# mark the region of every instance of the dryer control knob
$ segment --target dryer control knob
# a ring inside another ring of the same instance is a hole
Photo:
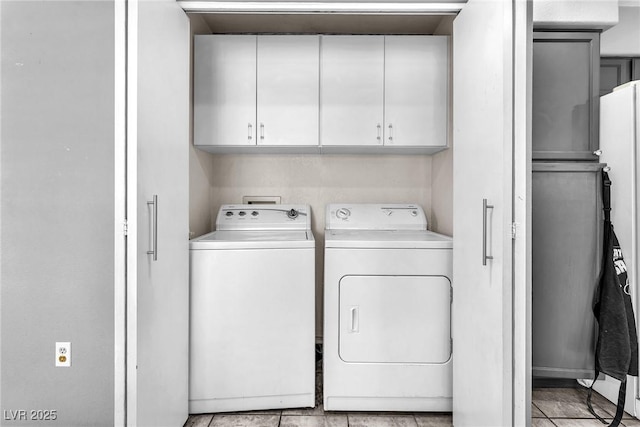
[[[297,210],[293,209],[292,209],[287,212],[287,216],[292,219],[294,219],[298,217],[299,213]]]
[[[228,211],[224,214],[228,217],[233,216],[233,212],[232,211]]]
[[[253,216],[254,216],[254,217],[259,215],[260,214],[256,211],[254,211],[250,214]]]
[[[412,210],[414,211],[411,211],[411,215],[414,217],[415,217],[419,214],[418,213],[416,210]]]
[[[239,214],[239,216],[245,216],[246,214],[246,212],[244,211],[240,211]]]
[[[348,219],[351,214],[350,210],[346,208],[341,208],[336,211],[336,217],[344,220]]]

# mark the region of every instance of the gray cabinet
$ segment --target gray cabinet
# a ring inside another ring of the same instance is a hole
[[[598,149],[599,75],[599,34],[594,32],[535,32],[533,39],[533,99],[532,108],[533,160],[597,160],[593,152]]]
[[[640,58],[626,57],[608,57],[600,59],[600,96],[610,93],[615,87],[631,81],[640,79]]]
[[[534,376],[562,378],[592,378],[594,367],[595,329],[595,318],[592,312],[592,304],[600,267],[602,232],[602,209],[600,193],[602,163],[536,162],[533,166],[532,189],[532,263],[532,372]]]
[[[600,62],[600,88],[599,92],[600,96],[610,93],[615,87],[627,82],[630,81],[632,62],[631,58],[602,58]]]

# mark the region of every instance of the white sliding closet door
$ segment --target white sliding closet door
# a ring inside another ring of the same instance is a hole
[[[182,426],[188,417],[188,162],[189,136],[189,58],[190,42],[189,19],[174,0],[128,0],[127,139],[127,213],[129,222],[127,276],[127,424],[133,426]]]
[[[514,333],[514,325],[522,326],[519,317],[527,314],[513,311],[515,306],[526,305],[526,274],[513,268],[526,258],[526,254],[514,251],[517,244],[512,239],[512,224],[515,220],[514,212],[526,216],[526,210],[514,209],[514,200],[526,200],[526,175],[520,171],[525,161],[527,141],[526,132],[519,133],[522,126],[526,129],[527,80],[526,61],[514,56],[514,46],[526,46],[526,10],[520,1],[470,0],[454,21],[453,40],[453,117],[454,183],[453,342],[453,405],[454,425],[461,427],[524,425],[527,415],[522,410],[528,400],[526,374],[526,351],[513,345],[528,334],[523,326]],[[516,288],[519,300],[513,296]],[[518,239],[526,238],[525,232]]]

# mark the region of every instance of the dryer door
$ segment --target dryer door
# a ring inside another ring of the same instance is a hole
[[[339,289],[340,296],[339,347],[340,358],[346,362],[365,363],[411,363],[440,364],[448,362],[451,355],[451,284],[448,278],[441,276],[353,276],[347,275],[340,280]]]

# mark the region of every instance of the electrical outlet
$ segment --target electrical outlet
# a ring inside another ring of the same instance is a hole
[[[71,342],[55,342],[55,367],[71,367]]]

